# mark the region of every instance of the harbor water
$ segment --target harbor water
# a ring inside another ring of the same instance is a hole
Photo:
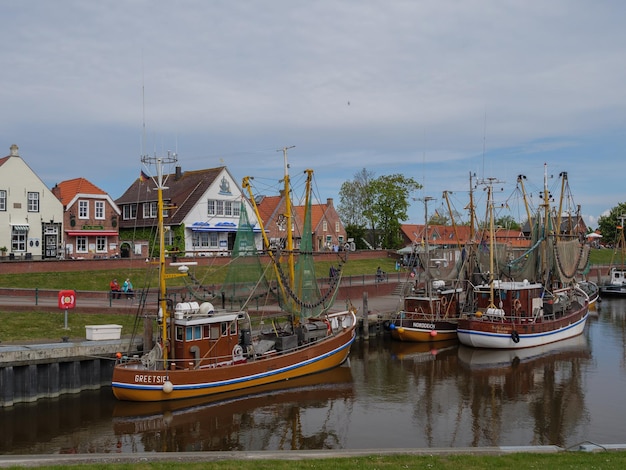
[[[109,388],[0,409],[3,437],[0,441],[0,455],[221,451],[442,448],[501,446],[535,446],[554,445],[567,449],[585,442],[610,445],[626,443],[626,407],[622,406],[626,391],[626,299],[606,299],[591,313],[583,335],[545,347],[514,351],[483,351],[452,344],[423,345],[393,342],[385,335],[355,342],[348,364],[328,372],[255,391],[251,396],[224,396],[220,401],[198,400],[169,403],[131,403],[115,401]]]

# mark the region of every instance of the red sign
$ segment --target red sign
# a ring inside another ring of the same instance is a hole
[[[76,295],[74,290],[64,290],[59,292],[58,297],[58,307],[61,309],[71,309],[75,308],[76,304]]]

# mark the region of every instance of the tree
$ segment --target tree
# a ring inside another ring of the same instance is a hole
[[[605,244],[616,244],[619,235],[618,230],[618,226],[622,226],[622,222],[626,223],[626,203],[620,203],[611,209],[608,215],[602,216],[598,219],[598,226],[602,235],[602,242]]]
[[[408,219],[409,199],[411,192],[420,189],[421,185],[412,178],[408,178],[400,174],[384,175],[371,181],[368,195],[370,203],[366,208],[364,215],[381,235],[377,240],[383,248],[399,248],[402,243],[400,231],[400,221]]]
[[[344,182],[341,187],[339,193],[340,201],[337,210],[345,226],[361,227],[365,227],[368,222],[364,215],[366,207],[369,203],[368,191],[370,183],[374,177],[374,173],[363,168],[360,172],[356,173],[353,180]]]
[[[515,221],[514,217],[507,215],[497,218],[494,222],[497,227],[501,227],[505,229],[512,230],[520,230],[521,227],[519,223]]]

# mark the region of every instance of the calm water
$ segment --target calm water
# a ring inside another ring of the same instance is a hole
[[[626,300],[607,300],[592,315],[583,336],[542,349],[512,352],[480,351],[454,345],[440,345],[437,350],[380,339],[356,344],[352,351],[350,365],[325,374],[283,384],[280,390],[267,390],[247,398],[232,397],[218,404],[199,401],[162,405],[122,403],[115,401],[108,389],[0,410],[3,437],[0,441],[0,454],[106,453],[152,451],[160,452],[226,450],[256,451],[263,450],[340,449],[553,445],[568,447],[586,441],[602,444],[626,444],[626,408],[623,404],[626,393]]]

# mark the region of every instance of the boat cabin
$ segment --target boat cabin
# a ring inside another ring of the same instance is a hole
[[[184,369],[193,368],[214,367],[239,361],[245,361],[241,344],[245,342],[239,327],[239,320],[243,319],[245,314],[240,312],[216,313],[210,303],[206,302],[199,306],[197,302],[185,302],[176,305],[173,317],[173,323],[168,326],[173,329],[172,334],[173,342],[170,356],[175,368],[180,368]]]
[[[487,284],[477,285],[474,290],[477,310],[490,317],[505,316],[516,318],[522,321],[537,321],[543,317],[543,285],[539,283],[531,283],[527,281],[517,282],[512,282],[494,281],[494,294],[493,303],[496,308],[489,308],[492,303],[490,286]]]

